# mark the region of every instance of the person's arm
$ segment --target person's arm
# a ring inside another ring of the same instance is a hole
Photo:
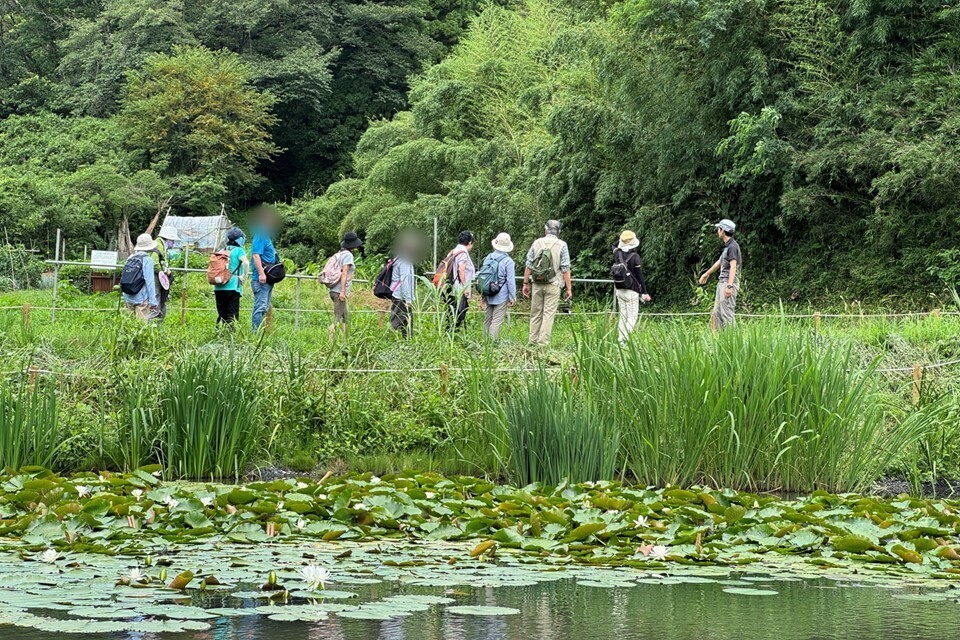
[[[145,283],[145,287],[147,294],[147,301],[151,307],[155,307],[159,306],[155,281],[155,274],[154,261],[148,257],[144,257],[142,266]]]
[[[699,282],[702,285],[706,285],[711,275],[720,269],[721,261],[718,259],[708,270],[701,275]]]
[[[634,258],[632,266],[633,273],[639,285],[641,298],[644,302],[649,302],[650,298],[642,269],[642,263],[638,255],[634,253]]]
[[[566,289],[566,300],[571,300],[573,296],[572,291],[571,262],[568,245],[564,242],[561,247],[560,258],[560,268]]]
[[[401,300],[410,306],[414,299],[415,276],[413,266],[411,263],[401,265],[400,282]]]
[[[563,271],[563,279],[565,284],[566,290],[566,295],[565,299],[569,301],[573,298],[572,287],[572,283],[571,270]]]
[[[510,259],[507,260],[505,275],[506,273],[506,282],[508,302],[511,306],[515,303],[517,298],[516,273],[515,263]]]
[[[522,291],[523,297],[530,298],[530,286],[529,282],[532,274],[532,270],[530,266],[527,266],[524,271],[523,278]]]
[[[339,284],[339,299],[342,301],[346,300],[346,287],[350,266],[349,262],[342,267],[341,272]]]
[[[732,259],[730,262],[730,271],[726,287],[725,288],[725,297],[729,297],[733,294],[735,279],[737,274],[738,264],[736,259]]]
[[[462,254],[462,258],[458,260],[458,267],[457,271],[458,281],[463,290],[463,295],[468,298],[470,297],[469,283],[467,283],[466,272],[467,272],[466,263],[467,259],[466,254]]]

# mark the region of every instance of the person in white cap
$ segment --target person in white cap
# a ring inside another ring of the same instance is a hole
[[[648,302],[652,299],[648,294],[640,257],[637,251],[639,240],[633,231],[626,230],[621,233],[618,243],[614,249],[614,262],[611,268],[611,276],[614,280],[615,292],[619,314],[618,330],[620,343],[624,344],[635,327],[639,314],[639,304]]]
[[[736,227],[735,223],[728,219],[723,219],[715,225],[717,234],[723,245],[721,256],[699,279],[700,285],[706,285],[713,273],[719,271],[719,281],[711,321],[711,326],[714,331],[720,331],[735,325],[735,312],[736,302],[740,287],[740,279],[742,267],[742,260],[740,246],[734,238]]]
[[[155,264],[149,253],[156,249],[157,244],[149,234],[144,233],[138,236],[134,252],[127,260],[121,273],[120,284],[123,301],[127,309],[143,320],[150,320],[156,317],[158,304],[159,304],[155,280]]]
[[[491,243],[494,251],[485,257],[476,279],[477,287],[486,305],[483,329],[483,334],[493,340],[497,340],[508,309],[515,304],[517,295],[515,262],[509,255],[515,247],[508,233],[499,233]]]
[[[157,319],[162,322],[166,315],[168,299],[173,280],[168,258],[168,252],[180,239],[177,228],[170,226],[163,226],[158,233],[157,246],[154,252],[158,257],[157,271],[158,299]]]

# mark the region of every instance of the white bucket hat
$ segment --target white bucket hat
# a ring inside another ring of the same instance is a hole
[[[138,236],[135,248],[136,251],[147,252],[156,249],[157,244],[149,234],[145,233]]]
[[[506,233],[499,233],[492,242],[492,247],[496,250],[506,253],[512,252],[514,248],[510,235]]]
[[[176,242],[182,241],[179,235],[178,229],[174,227],[165,226],[160,229],[157,237]]]
[[[639,245],[639,240],[634,232],[629,230],[624,230],[619,237],[618,249],[622,251],[626,251],[637,248]]]

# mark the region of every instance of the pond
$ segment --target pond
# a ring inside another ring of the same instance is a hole
[[[744,639],[880,638],[891,639],[960,637],[960,618],[955,614],[960,591],[942,581],[908,580],[793,564],[743,570],[717,567],[673,568],[667,572],[552,565],[510,556],[448,564],[456,545],[346,544],[329,550],[311,546],[277,545],[178,552],[155,562],[168,566],[147,568],[143,575],[195,565],[218,566],[219,584],[173,592],[155,581],[134,586],[115,583],[138,563],[131,558],[77,554],[50,563],[26,561],[11,553],[0,558],[0,637],[34,640],[77,637],[111,640],[148,637],[166,640],[334,640],[365,639],[467,640],[552,638],[575,640],[595,638]],[[323,590],[311,591],[300,579],[304,558],[330,566],[330,581]],[[261,592],[259,583],[272,572],[287,592]]]

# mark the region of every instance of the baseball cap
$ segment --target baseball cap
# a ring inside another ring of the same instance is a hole
[[[716,223],[714,227],[721,229],[726,232],[731,233],[735,232],[736,224],[732,221],[728,219],[723,219]]]

